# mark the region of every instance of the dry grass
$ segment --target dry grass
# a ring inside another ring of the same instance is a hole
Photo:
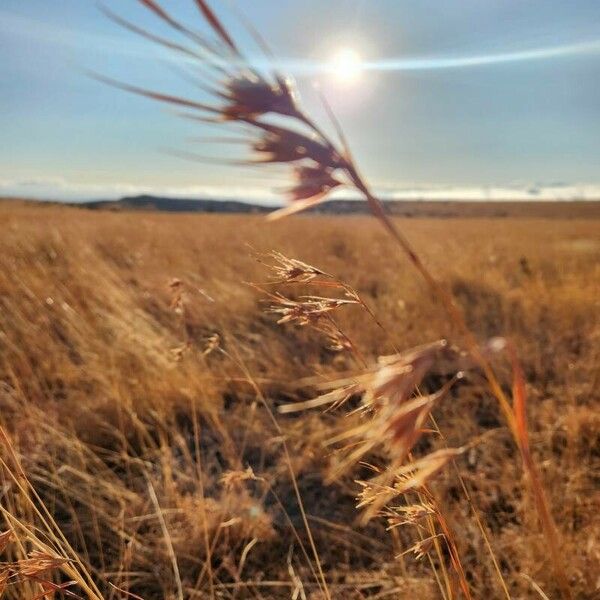
[[[205,0],[194,0],[208,31],[200,33],[177,20],[154,0],[138,0],[188,45],[158,36],[107,11],[107,15],[132,32],[198,60],[200,84],[216,101],[210,104],[99,77],[118,88],[188,110],[184,118],[241,128],[254,156],[238,163],[291,165],[292,185],[287,191],[288,206],[270,215],[271,221],[319,203],[340,185],[359,192],[400,255],[419,273],[425,291],[404,276],[405,261],[391,260],[389,244],[362,219],[302,220],[273,230],[283,248],[298,239],[301,252],[257,254],[255,262],[272,261],[270,278],[243,263],[235,242],[266,250],[255,219],[205,219],[202,249],[190,221],[171,218],[171,227],[146,214],[133,225],[125,217],[101,215],[90,225],[83,215],[59,209],[18,208],[9,218],[5,272],[20,270],[26,277],[6,279],[6,322],[3,383],[3,516],[8,529],[2,540],[17,540],[20,558],[5,561],[0,581],[9,596],[62,597],[102,598],[283,597],[307,598],[411,596],[444,598],[558,594],[566,600],[596,594],[594,537],[583,547],[581,532],[594,507],[577,505],[582,491],[593,488],[598,439],[590,403],[597,381],[597,341],[597,290],[580,285],[586,276],[597,280],[598,249],[593,224],[576,222],[578,240],[568,240],[558,226],[520,220],[525,236],[515,235],[515,221],[497,248],[486,250],[496,223],[474,222],[489,237],[468,243],[466,223],[456,248],[437,222],[425,222],[423,254],[416,250],[420,224],[397,224],[370,190],[326,101],[337,142],[302,110],[292,81],[274,70],[260,72],[248,66],[243,52]],[[539,409],[555,395],[560,394],[562,414],[577,414],[575,435],[563,421],[553,421]],[[543,231],[544,250],[517,247]],[[29,226],[25,219],[37,210],[46,217],[43,228]],[[530,399],[537,403],[533,429],[528,426]],[[580,294],[560,303],[554,296],[568,290]],[[261,317],[255,290],[270,304]],[[567,452],[553,440],[563,429]],[[158,284],[165,270],[172,270],[165,288]],[[548,267],[567,264],[570,276]],[[266,45],[249,26],[249,32],[267,53]],[[547,234],[555,228],[560,249]],[[575,387],[592,381],[588,394]],[[254,282],[239,292],[248,275]]]
[[[486,385],[476,372],[455,384],[433,413],[442,433],[431,432],[417,441],[416,455],[446,458],[445,447],[462,448],[468,440],[481,439],[456,457],[457,472],[446,465],[410,503],[364,525],[358,523],[357,498],[372,475],[371,467],[351,464],[327,484],[340,459],[328,444],[347,421],[348,408],[279,415],[278,407],[317,397],[321,385],[358,369],[356,353],[332,351],[324,334],[291,323],[278,325],[263,294],[243,281],[298,302],[303,295],[345,298],[341,292],[305,279],[293,286],[269,283],[269,273],[254,255],[274,249],[316,267],[355,289],[387,333],[356,303],[335,310],[335,322],[370,366],[378,357],[452,335],[451,326],[427,290],[369,218],[307,217],[269,225],[255,217],[91,213],[77,209],[0,204],[0,399],[2,424],[16,456],[4,444],[2,500],[6,524],[23,541],[19,554],[5,557],[8,563],[38,549],[69,560],[69,578],[85,585],[68,589],[95,598],[86,570],[104,598],[127,598],[108,583],[147,599],[211,597],[240,598],[335,597],[460,597],[451,561],[432,516],[439,512],[454,544],[473,597],[506,597],[476,517],[480,519],[511,598],[540,598],[538,587],[551,598],[557,594],[548,554],[517,451]],[[597,598],[600,554],[597,517],[600,424],[597,413],[600,358],[598,221],[520,220],[411,220],[400,223],[428,266],[443,273],[479,340],[506,334],[516,345],[527,383],[531,445],[562,537],[562,556],[575,598]],[[448,377],[432,371],[423,378],[422,392],[435,392]],[[498,357],[493,361],[506,392],[512,383],[509,362]],[[380,466],[386,457],[373,447],[367,463]],[[23,598],[22,588],[8,585],[6,598]],[[310,528],[319,560],[315,559],[306,525]],[[21,467],[38,498],[19,475]],[[420,527],[397,526],[402,519]]]

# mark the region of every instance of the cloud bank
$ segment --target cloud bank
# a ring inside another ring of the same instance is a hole
[[[123,197],[147,194],[165,197],[184,198],[231,199],[269,204],[277,204],[281,202],[281,196],[275,192],[262,187],[236,186],[177,186],[173,185],[157,186],[119,182],[109,184],[88,182],[75,182],[59,177],[13,180],[0,178],[0,196],[74,202],[80,202],[90,200],[111,200]],[[505,186],[455,186],[433,185],[374,188],[382,198],[404,200],[471,200],[475,201],[500,200],[600,200],[600,184],[573,184],[557,183]],[[349,197],[341,190],[338,196]]]

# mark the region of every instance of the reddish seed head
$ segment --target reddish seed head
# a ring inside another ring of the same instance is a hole
[[[69,562],[67,558],[56,557],[41,551],[35,550],[28,554],[27,558],[18,562],[19,573],[24,576],[29,577],[34,576],[45,571],[58,568]]]
[[[274,84],[253,72],[245,72],[230,79],[225,83],[223,96],[230,100],[230,104],[222,108],[222,114],[226,120],[235,120],[252,118],[269,113],[274,113],[292,117],[298,113],[295,101],[295,97],[291,82],[284,80],[277,80]]]
[[[341,158],[337,153],[314,137],[288,129],[262,123],[252,122],[258,127],[264,130],[263,136],[253,144],[253,150],[258,153],[257,162],[269,163],[274,162],[296,162],[311,159],[315,164],[314,168],[323,170],[335,168],[341,164]]]
[[[294,169],[294,177],[297,183],[287,191],[287,198],[292,201],[303,200],[321,196],[329,192],[336,187],[342,185],[342,182],[336,179],[332,174],[331,170],[318,166],[314,167],[306,166],[301,166]]]

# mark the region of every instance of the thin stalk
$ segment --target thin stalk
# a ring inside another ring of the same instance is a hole
[[[236,352],[236,359],[232,359],[239,366],[253,388],[260,402],[265,409],[270,420],[274,428],[282,437],[282,444],[288,469],[304,527],[308,538],[310,547],[316,564],[318,575],[317,582],[326,600],[332,600],[331,594],[329,590],[312,531],[310,527],[293,467],[290,453],[283,432],[266,399],[260,388],[253,379],[245,364],[242,362]],[[222,350],[226,356],[232,357]]]
[[[455,471],[463,492],[467,501],[470,506],[485,543],[488,552],[490,556],[495,570],[501,585],[504,594],[507,600],[511,600],[510,594],[491,544],[478,510],[473,501],[464,479],[454,458],[451,462]],[[446,439],[432,414],[431,419],[435,429],[438,434],[444,442],[444,447],[449,448]]]
[[[200,509],[204,527],[203,538],[206,556],[205,565],[208,571],[208,576],[210,595],[211,600],[215,599],[214,584],[214,577],[212,567],[212,559],[211,548],[208,533],[208,519],[205,502],[206,498],[204,488],[204,477],[200,444],[200,435],[199,418],[197,412],[195,399],[190,400],[193,423],[195,459],[197,467],[197,476],[199,489],[201,497],[201,507]]]
[[[488,360],[484,357],[474,336],[468,327],[461,312],[456,306],[451,296],[431,274],[407,240],[387,214],[380,200],[373,196],[353,165],[348,165],[348,173],[357,188],[363,193],[369,204],[373,213],[407,256],[430,287],[435,295],[442,303],[448,315],[465,339],[472,355],[483,371],[492,392],[496,398],[506,419],[515,442],[521,453],[524,467],[529,476],[534,494],[537,511],[549,546],[556,578],[564,598],[568,600],[572,599],[567,577],[560,559],[560,547],[557,529],[551,514],[545,492],[535,463],[524,440],[527,431],[526,426],[522,427],[518,426],[514,411],[508,399],[504,393]]]
[[[544,532],[550,547],[555,575],[564,598],[568,600],[572,598],[565,571],[560,560],[559,538],[537,468],[530,453],[527,438],[527,428],[523,418],[518,415],[503,390],[490,364],[481,351],[475,337],[467,325],[463,315],[456,305],[451,294],[437,281],[406,238],[387,213],[382,202],[372,194],[351,158],[349,149],[346,149],[343,167],[354,187],[363,194],[373,214],[407,257],[431,289],[434,295],[442,304],[450,319],[464,338],[471,354],[482,370],[493,394],[498,402],[517,446],[522,454],[524,467],[530,478],[537,508]],[[329,148],[339,154],[337,149],[319,127],[306,115],[300,114],[298,118],[318,135]]]
[[[183,589],[177,559],[172,542],[164,517],[162,509],[160,506],[155,490],[148,475],[145,472],[149,495],[154,506],[155,510],[164,539],[168,554],[170,558],[177,590],[177,600],[184,600]]]

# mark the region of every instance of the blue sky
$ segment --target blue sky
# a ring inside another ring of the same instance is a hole
[[[600,196],[600,2],[594,0],[364,0],[236,0],[238,4],[266,38],[283,64],[295,74],[306,107],[326,122],[313,85],[318,81],[341,121],[367,177],[381,193],[403,197],[432,196],[506,197],[538,194],[549,197]],[[0,7],[0,193],[74,199],[109,197],[144,191],[192,196],[263,197],[286,182],[281,171],[272,173],[188,162],[165,153],[170,148],[224,156],[231,151],[189,141],[190,137],[215,133],[174,117],[165,107],[99,84],[84,73],[89,69],[126,81],[174,93],[202,97],[184,77],[190,66],[108,21],[92,0],[1,0]],[[328,68],[332,58],[340,48],[353,48],[365,62],[364,72],[351,83],[339,81]],[[106,4],[123,16],[163,35],[169,31],[134,0],[107,0]],[[215,1],[213,5],[245,43],[249,57],[262,57],[228,8],[229,0]],[[163,5],[189,23],[200,22],[191,0],[163,0]]]

